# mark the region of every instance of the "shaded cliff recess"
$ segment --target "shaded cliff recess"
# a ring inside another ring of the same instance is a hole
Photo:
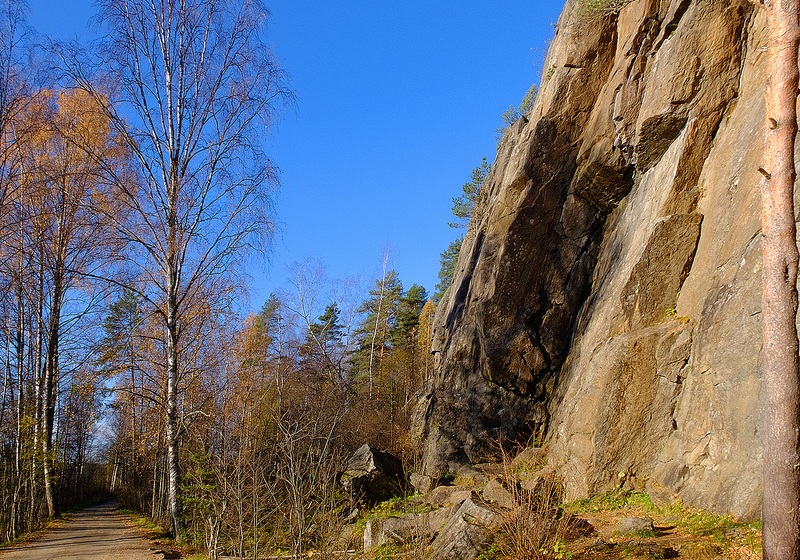
[[[459,256],[459,268],[437,311],[433,348],[437,365],[417,406],[413,431],[423,451],[422,474],[435,478],[463,463],[479,463],[493,458],[501,440],[546,447],[549,469],[564,478],[567,500],[593,495],[621,485],[634,489],[660,487],[692,505],[744,517],[757,517],[760,507],[760,442],[758,432],[760,317],[758,166],[762,149],[765,23],[764,8],[746,0],[633,0],[593,9],[585,0],[569,0],[545,62],[539,97],[531,111],[507,131],[480,195]]]

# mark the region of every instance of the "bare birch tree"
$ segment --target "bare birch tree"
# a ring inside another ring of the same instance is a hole
[[[262,150],[264,133],[278,106],[289,99],[283,75],[265,43],[263,33],[268,12],[259,0],[100,0],[100,19],[108,33],[97,54],[96,68],[103,69],[92,76],[85,71],[85,61],[67,64],[83,90],[91,94],[135,158],[136,177],[108,174],[130,219],[114,223],[120,235],[129,243],[128,266],[137,270],[136,290],[160,318],[164,333],[166,384],[165,424],[168,472],[168,507],[172,531],[180,538],[179,461],[180,394],[185,357],[181,353],[188,311],[202,298],[207,298],[217,279],[228,274],[238,257],[267,239],[272,230],[270,195],[275,182],[274,169]]]
[[[377,339],[379,332],[385,332],[385,329],[381,330],[381,320],[386,318],[382,315],[386,286],[388,260],[389,256],[388,248],[384,253],[382,261],[382,271],[381,278],[378,284],[379,288],[377,296],[377,308],[375,312],[375,323],[371,339],[368,368],[369,396],[371,399],[373,392],[373,387],[374,377],[373,370],[375,350]],[[379,352],[382,358],[383,351]]]
[[[25,49],[25,28],[24,14],[27,9],[27,3],[20,0],[0,0],[0,218],[9,195],[13,177],[18,171],[18,166],[14,164],[15,148],[20,139],[20,130],[13,130],[13,123],[18,120],[19,114],[31,98],[21,64]]]
[[[763,327],[764,443],[763,554],[765,560],[795,560],[800,558],[800,481],[800,376],[798,360],[798,338],[796,325],[798,305],[797,283],[798,255],[793,198],[796,173],[794,159],[797,131],[798,57],[800,1],[796,0],[768,0],[766,4],[769,18],[768,81],[766,100],[768,123],[761,187],[762,197],[762,248],[763,270],[762,313]]]

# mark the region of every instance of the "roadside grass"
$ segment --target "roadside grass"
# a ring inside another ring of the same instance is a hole
[[[191,560],[207,560],[207,556],[199,547],[189,543],[179,543],[170,535],[169,531],[151,518],[141,512],[135,510],[123,508],[117,508],[116,512],[126,517],[139,529],[142,534],[156,546],[160,547],[165,554],[166,558],[175,558],[179,557]]]
[[[61,526],[66,520],[62,518],[47,520],[41,527],[31,532],[23,534],[12,540],[0,542],[0,550],[18,545],[27,543],[35,540],[42,536],[47,531]]]
[[[150,540],[170,540],[169,532],[151,518],[143,513],[131,509],[121,508],[117,508],[116,512],[129,518],[135,526],[144,532]]]
[[[41,537],[44,532],[61,526],[71,514],[83,509],[108,501],[112,498],[106,495],[97,495],[71,504],[63,508],[61,513],[64,517],[44,521],[42,526],[31,532],[20,535],[16,538],[10,541],[0,541],[0,550],[10,547],[29,542]]]

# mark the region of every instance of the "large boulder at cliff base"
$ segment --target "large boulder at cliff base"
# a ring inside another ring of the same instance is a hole
[[[356,450],[349,460],[346,468],[340,479],[342,483],[349,492],[354,504],[360,504],[370,507],[381,502],[404,494],[408,488],[408,483],[403,468],[401,460],[390,453],[372,448],[368,444],[364,444]]]
[[[464,501],[456,512],[449,519],[444,527],[431,544],[431,560],[470,560],[476,557],[484,548],[491,531],[502,518],[501,514],[492,506],[480,501],[469,498]]]

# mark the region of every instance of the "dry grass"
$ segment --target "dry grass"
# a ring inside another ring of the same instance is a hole
[[[507,512],[492,536],[490,547],[479,556],[477,560],[653,560],[663,558],[675,558],[689,560],[756,560],[760,558],[760,526],[757,522],[744,523],[728,515],[718,515],[685,506],[679,502],[655,505],[646,493],[619,489],[593,498],[564,504],[562,487],[557,479],[549,478],[540,471],[535,485],[527,484],[534,491],[527,491],[518,484],[517,474],[508,456],[504,454],[504,485],[513,497],[515,508]],[[619,531],[620,520],[626,517],[652,518],[654,530],[629,533]]]
[[[581,8],[585,15],[612,15],[616,14],[626,5],[632,1],[630,0],[581,0]]]
[[[502,455],[505,484],[513,499],[515,508],[506,513],[493,533],[493,546],[483,555],[485,560],[505,559],[514,560],[548,560],[568,558],[565,546],[569,530],[569,516],[562,507],[563,495],[563,485],[553,477],[541,477],[532,491],[522,488],[515,477],[515,468],[508,453],[503,451]]]
[[[647,494],[622,490],[618,490],[586,500],[580,500],[567,505],[568,509],[578,516],[588,521],[597,531],[589,537],[570,541],[569,546],[573,560],[602,560],[676,558],[687,560],[755,560],[760,558],[760,524],[740,522],[728,515],[716,515],[700,510],[684,506],[679,502],[655,505]],[[630,516],[652,518],[655,531],[647,535],[637,533],[625,534],[619,532],[619,519]]]
[[[516,560],[542,560],[563,557],[568,529],[568,516],[560,506],[562,499],[562,486],[553,480],[544,479],[534,492],[530,492],[516,487],[512,492],[517,507],[507,513],[496,530],[495,541],[501,558]]]

